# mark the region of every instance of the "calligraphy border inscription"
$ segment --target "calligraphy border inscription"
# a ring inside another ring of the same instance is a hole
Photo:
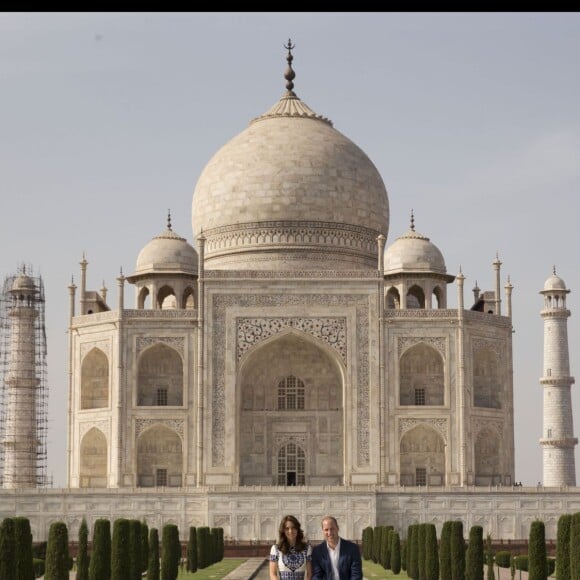
[[[304,306],[308,307],[325,306],[335,307],[354,306],[356,314],[357,354],[358,359],[357,374],[357,448],[359,465],[368,465],[370,456],[369,445],[369,296],[364,295],[304,294],[282,295],[278,294],[268,295],[219,295],[213,295],[213,337],[212,362],[214,381],[212,392],[212,466],[224,466],[225,454],[225,366],[226,326],[226,310],[231,307],[273,307]],[[346,337],[343,356],[339,349],[343,361],[346,356]],[[303,331],[308,332],[309,325],[305,325]],[[337,318],[328,318],[327,320],[340,320]],[[322,320],[319,316],[312,320]]]

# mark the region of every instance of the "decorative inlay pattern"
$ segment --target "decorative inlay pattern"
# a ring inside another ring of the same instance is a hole
[[[102,341],[85,342],[80,345],[80,355],[82,360],[87,353],[94,348],[97,348],[104,352],[110,361],[110,342],[107,340],[100,340]]]
[[[441,434],[446,444],[448,440],[448,420],[444,418],[421,419],[417,418],[401,418],[398,424],[399,438],[408,431],[418,425],[426,425],[432,427]]]
[[[184,337],[142,337],[140,336],[136,338],[136,348],[137,354],[141,352],[144,349],[155,344],[163,343],[173,348],[177,351],[183,356],[184,352]]]
[[[216,514],[213,519],[215,528],[216,527],[221,527],[225,528],[230,526],[231,522],[231,515],[223,514]]]
[[[413,346],[420,343],[424,343],[433,347],[445,358],[446,352],[446,342],[445,337],[398,337],[398,357],[400,358],[404,351]]]
[[[486,417],[474,417],[472,422],[473,426],[474,438],[474,442],[478,438],[481,432],[485,430],[491,430],[499,436],[500,440],[503,439],[503,421],[491,419]]]
[[[135,434],[137,439],[143,431],[154,425],[163,425],[178,433],[183,440],[184,422],[182,419],[160,419],[138,418],[135,424]]]
[[[287,328],[294,328],[311,335],[325,343],[337,351],[346,364],[347,347],[346,340],[346,317],[332,318],[321,317],[317,318],[303,318],[274,317],[270,318],[237,318],[237,356],[238,360],[252,347],[269,337],[274,335]]]
[[[206,230],[204,234],[206,238],[206,251],[208,257],[223,250],[231,251],[237,249],[263,249],[264,245],[277,246],[284,250],[293,247],[327,246],[335,249],[345,248],[355,249],[365,253],[376,253],[376,240],[378,232],[363,227],[327,222],[311,222],[307,221],[299,222],[273,221],[271,222],[258,222],[240,223]]]
[[[504,348],[503,342],[493,341],[480,338],[473,338],[472,343],[473,355],[475,356],[480,350],[486,349],[492,351],[497,357],[498,361],[502,361]]]
[[[204,279],[310,279],[341,279],[345,278],[352,279],[375,280],[381,276],[377,270],[329,270],[321,269],[319,270],[298,270],[294,271],[250,270],[208,270],[204,272]],[[325,254],[321,257],[328,260]],[[256,259],[252,257],[252,262]]]
[[[176,310],[170,309],[164,310],[142,309],[128,309],[123,311],[123,319],[140,318],[172,319],[196,319],[198,315],[196,310]]]
[[[308,436],[304,433],[299,434],[289,433],[277,433],[274,438],[274,445],[277,450],[284,445],[290,442],[295,442],[301,444],[304,448],[308,441]]]
[[[100,421],[94,421],[81,423],[79,426],[80,437],[81,441],[84,436],[90,429],[95,428],[99,429],[105,436],[108,441],[109,425],[109,420],[102,420]]]
[[[370,459],[369,440],[370,397],[369,378],[369,299],[368,295],[302,294],[287,294],[243,295],[213,295],[213,343],[211,351],[213,358],[212,366],[214,382],[211,389],[212,405],[212,445],[211,454],[213,466],[223,466],[225,458],[225,368],[226,336],[226,317],[227,309],[233,307],[274,307],[303,306],[307,307],[326,306],[335,307],[354,306],[356,314],[357,356],[357,374],[355,387],[357,394],[356,420],[357,424],[357,462],[359,466],[368,465]]]

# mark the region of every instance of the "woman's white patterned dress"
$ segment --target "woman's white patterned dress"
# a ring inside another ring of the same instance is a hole
[[[306,563],[311,561],[312,548],[310,544],[307,544],[305,549],[301,551],[297,551],[293,546],[287,554],[282,554],[275,543],[271,549],[269,559],[273,562],[278,562],[279,580],[304,580],[306,571]]]

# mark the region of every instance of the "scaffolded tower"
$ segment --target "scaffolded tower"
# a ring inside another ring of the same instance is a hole
[[[44,286],[40,276],[32,276],[24,265],[17,274],[9,276],[5,279],[0,300],[0,457],[2,487],[8,489],[22,489],[46,485],[46,460],[47,408],[45,306]]]

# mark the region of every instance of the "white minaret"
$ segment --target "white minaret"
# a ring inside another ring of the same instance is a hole
[[[39,314],[37,309],[38,291],[32,278],[23,273],[16,276],[8,291],[9,299],[8,312],[11,328],[11,333],[8,369],[4,379],[6,392],[6,422],[4,436],[2,442],[4,454],[3,487],[9,489],[31,488],[37,486],[37,464],[39,448],[37,428],[36,403],[36,394],[40,380],[36,372],[35,347],[35,321]]]
[[[574,436],[571,400],[571,386],[575,381],[570,374],[567,329],[567,319],[571,314],[566,305],[566,295],[570,292],[561,278],[557,276],[555,268],[552,275],[547,279],[541,292],[544,297],[544,305],[541,315],[544,321],[544,353],[543,376],[540,381],[544,391],[543,406],[543,433],[540,441],[543,451],[543,485],[548,486],[576,486],[574,446],[579,442]]]

